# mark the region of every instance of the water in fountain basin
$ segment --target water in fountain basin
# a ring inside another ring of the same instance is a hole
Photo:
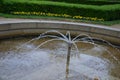
[[[42,43],[47,40],[46,39],[38,40],[40,39],[36,38],[26,43],[25,42],[28,41],[29,40],[24,38],[20,39],[17,39],[5,41],[1,41],[0,46],[0,78],[3,80],[66,80],[66,65],[67,47],[66,40],[62,39],[62,41],[59,40],[55,41],[51,41],[51,42],[41,46],[42,45],[38,45]],[[119,75],[120,68],[120,64],[117,64],[116,60],[106,51],[106,49],[110,51],[111,53],[115,55],[118,60],[120,60],[120,56],[118,51],[115,49],[109,46],[99,45],[99,47],[93,45],[90,40],[90,44],[89,42],[83,43],[85,42],[80,42],[76,44],[77,47],[72,47],[71,52],[71,57],[69,67],[69,71],[68,80],[94,80],[92,79],[97,78],[100,80],[119,80],[120,78],[120,73]],[[23,46],[18,48],[21,50],[11,50],[11,48],[14,49],[24,43],[25,43]],[[78,47],[78,49],[80,53],[78,55],[81,57],[77,57],[73,55],[76,53],[78,53],[77,49]],[[73,40],[68,36],[70,36],[69,32],[66,34],[70,41]],[[58,38],[60,37],[53,36],[51,37]],[[66,39],[65,36],[61,35],[62,37]],[[78,39],[80,38],[76,38],[76,40]]]

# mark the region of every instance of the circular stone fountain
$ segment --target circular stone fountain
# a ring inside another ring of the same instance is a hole
[[[99,44],[94,43],[94,41],[91,42],[91,39],[87,39],[87,44],[84,37],[85,36],[79,36],[81,37],[83,41],[76,43],[77,48],[73,46],[71,47],[70,52],[70,59],[69,64],[65,62],[67,62],[68,44],[62,40],[52,41],[41,46],[45,41],[49,40],[49,38],[45,38],[43,39],[36,37],[35,38],[31,37],[24,37],[10,38],[11,37],[29,35],[34,35],[42,33],[48,30],[57,30],[70,39],[69,34],[69,33],[65,34],[66,31],[70,31],[73,36],[73,37],[70,38],[73,39],[75,35],[83,33],[87,35],[92,35],[92,37],[102,38],[111,42],[119,44],[119,38],[118,34],[120,34],[119,30],[103,28],[97,27],[90,25],[85,25],[77,23],[61,22],[53,21],[26,21],[20,22],[22,21],[18,22],[4,22],[0,24],[0,37],[3,38],[8,38],[8,37],[11,39],[5,39],[0,41],[0,80],[120,80],[120,73],[119,75],[120,67],[120,63],[119,65],[120,58],[120,54],[119,49],[118,49],[114,46],[110,44],[108,44],[97,42]],[[100,30],[104,30],[101,33]],[[49,35],[54,34],[53,32]],[[55,37],[56,36],[52,36],[52,38]],[[112,34],[109,33],[112,32]]]

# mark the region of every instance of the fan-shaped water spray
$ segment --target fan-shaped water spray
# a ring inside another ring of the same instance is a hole
[[[94,42],[94,39],[96,38],[93,38],[85,34],[81,34],[73,38],[72,38],[70,33],[68,30],[65,35],[58,31],[54,30],[48,30],[50,31],[46,31],[45,33],[40,34],[40,36],[34,39],[33,39],[30,41],[29,42],[33,41],[34,40],[45,38],[48,38],[46,37],[51,38],[53,38],[42,43],[35,48],[35,50],[42,46],[43,45],[49,42],[56,40],[61,40],[67,43],[68,47],[67,53],[67,57],[66,60],[67,58],[66,63],[66,79],[68,79],[69,71],[70,57],[70,55],[72,47],[73,45],[76,49],[78,54],[79,52],[79,50],[76,44],[76,43],[81,42],[93,44],[93,46],[95,46],[99,47],[99,45]],[[107,50],[106,50],[110,55],[111,56],[119,63],[119,60],[112,54]],[[104,40],[100,39],[97,40],[102,40],[103,42],[108,44],[109,45],[113,47],[115,47],[115,46],[108,42]]]

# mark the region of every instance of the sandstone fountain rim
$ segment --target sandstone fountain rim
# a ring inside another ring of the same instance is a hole
[[[120,45],[120,29],[108,27],[109,26],[103,26],[94,24],[90,24],[75,22],[62,21],[48,20],[7,20],[9,21],[5,20],[7,21],[0,21],[0,39],[1,39],[9,37],[9,38],[13,36],[22,36],[34,34],[39,34],[45,31],[52,30],[57,30],[65,32],[68,31],[73,32],[70,34],[76,33],[74,34],[78,33],[76,34],[85,33],[90,34],[90,36],[93,35],[93,37],[97,37],[103,39],[104,39],[113,43],[118,44]]]
[[[93,28],[96,28],[109,30],[116,31],[120,31],[120,29],[116,28],[112,28],[108,26],[105,26],[93,24],[83,23],[75,22],[61,21],[57,21],[51,20],[53,21],[49,20],[24,20],[22,21],[6,21],[8,22],[4,21],[0,21],[0,25],[3,24],[1,25],[8,24],[17,24],[22,23],[20,24],[24,23],[22,24],[27,23],[34,23],[32,24],[37,23],[35,24],[40,23],[48,23],[53,24],[51,23],[56,24],[54,23],[61,24],[67,24],[74,25],[85,26]]]

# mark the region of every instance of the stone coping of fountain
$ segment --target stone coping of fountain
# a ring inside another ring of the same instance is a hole
[[[39,34],[48,30],[57,30],[64,33],[67,31],[70,31],[72,35],[84,34],[82,33],[86,34],[91,35],[89,36],[100,38],[111,42],[116,44],[120,45],[120,29],[118,28],[113,28],[105,26],[96,25],[92,24],[81,23],[75,22],[62,21],[48,20],[37,20],[21,19],[9,19],[5,20],[0,19],[0,39],[6,38],[10,38],[16,36],[34,35]]]

